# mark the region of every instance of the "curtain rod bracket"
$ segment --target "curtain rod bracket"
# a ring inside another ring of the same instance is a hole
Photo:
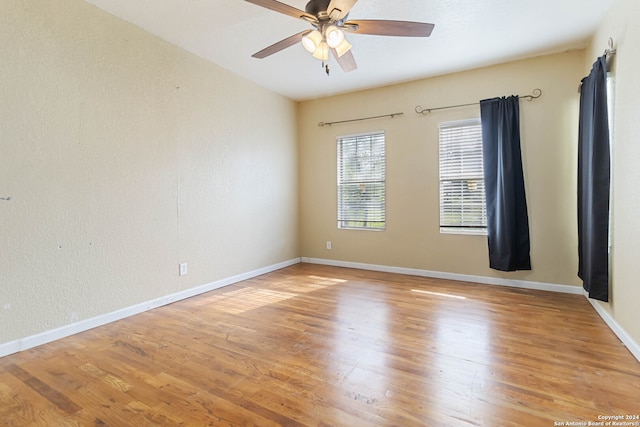
[[[607,56],[607,57],[611,55],[616,54],[616,50],[614,47],[613,37],[612,39],[611,36],[608,40],[608,48],[604,50],[604,55]]]
[[[417,114],[426,114],[438,110],[456,108],[460,107],[478,105],[477,101],[476,103],[472,103],[462,104],[447,106],[432,108],[424,108],[424,109],[420,106],[418,106],[414,109]],[[526,98],[528,102],[541,97],[543,93],[541,89],[537,88],[532,91],[532,94],[528,95],[520,95],[519,98]]]

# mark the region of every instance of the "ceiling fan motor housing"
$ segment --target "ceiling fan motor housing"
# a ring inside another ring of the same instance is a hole
[[[330,3],[330,0],[310,0],[305,7],[305,11],[308,13],[318,17],[321,12],[326,12],[328,7]]]

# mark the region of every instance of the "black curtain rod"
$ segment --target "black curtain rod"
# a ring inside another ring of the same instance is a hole
[[[382,118],[387,118],[385,117],[394,118],[395,116],[399,116],[405,114],[402,112],[398,112],[400,113],[394,113],[377,116],[368,117],[355,119],[351,119],[347,120],[331,122],[322,122],[318,123],[318,126],[321,127],[326,126],[330,126],[334,124],[338,124],[352,122]]]
[[[469,106],[478,105],[479,101],[474,103],[460,104],[456,105],[446,106],[431,108],[427,108],[423,109],[420,105],[415,108],[416,113],[420,114],[424,114],[429,113],[433,111],[447,109]],[[519,95],[519,98],[525,98],[529,101],[536,99],[542,96],[542,89],[534,89],[531,95]]]

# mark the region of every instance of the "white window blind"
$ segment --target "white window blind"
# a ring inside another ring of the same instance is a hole
[[[386,198],[385,165],[385,135],[383,131],[378,133],[341,137],[337,139],[338,228],[345,228],[379,230],[384,230],[386,218],[385,208]]]
[[[440,232],[477,233],[486,233],[486,213],[482,149],[482,133],[480,119],[442,123],[439,127],[439,166],[440,188]]]

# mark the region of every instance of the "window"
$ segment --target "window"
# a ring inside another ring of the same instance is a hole
[[[338,228],[381,230],[385,230],[385,208],[386,194],[385,171],[385,136],[383,132],[378,133],[339,137],[337,141]]]
[[[482,146],[482,132],[480,118],[462,121],[441,123],[439,127],[439,162],[440,196],[440,231],[447,233],[474,234],[486,234],[486,212],[483,167]]]

